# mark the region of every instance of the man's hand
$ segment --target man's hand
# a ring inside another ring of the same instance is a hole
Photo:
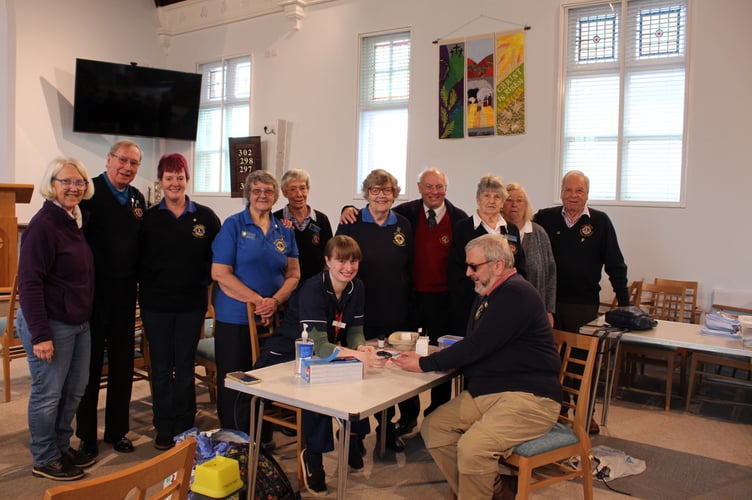
[[[339,221],[340,224],[349,224],[353,223],[357,220],[357,216],[359,212],[359,210],[351,206],[343,208]]]
[[[406,352],[401,352],[399,356],[391,359],[392,362],[404,370],[408,371],[421,373],[423,371],[419,365],[419,360],[422,356],[414,352],[410,351],[404,351]]]

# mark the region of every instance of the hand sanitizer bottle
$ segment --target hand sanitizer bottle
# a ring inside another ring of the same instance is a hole
[[[308,338],[308,325],[304,323],[301,335],[302,336],[295,341],[295,374],[300,377],[301,373],[302,359],[312,357],[313,353],[314,342]]]

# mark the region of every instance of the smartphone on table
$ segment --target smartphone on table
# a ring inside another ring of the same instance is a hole
[[[235,372],[231,372],[227,374],[227,376],[236,380],[244,384],[249,385],[261,382],[261,379],[241,371],[237,371]]]

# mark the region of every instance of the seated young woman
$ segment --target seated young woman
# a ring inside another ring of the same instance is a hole
[[[314,341],[314,355],[321,357],[329,356],[336,348],[340,349],[338,356],[354,356],[368,367],[382,368],[387,359],[377,355],[374,347],[366,345],[363,331],[365,295],[363,283],[356,277],[362,254],[357,242],[349,236],[339,235],[328,241],[324,251],[325,269],[302,283],[289,300],[282,325],[265,341],[255,368],[272,365],[294,359],[294,341],[302,335],[303,323],[308,325],[309,337]],[[326,494],[327,490],[322,459],[322,453],[334,450],[331,418],[311,412],[303,411],[303,431],[305,447],[302,453],[305,485],[309,492],[317,496]],[[348,461],[352,470],[363,469],[363,437],[371,430],[367,419],[352,424]]]

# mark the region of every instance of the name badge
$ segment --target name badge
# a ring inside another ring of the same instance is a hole
[[[339,328],[346,328],[346,323],[340,321],[334,320],[333,319],[332,324],[333,326]]]

